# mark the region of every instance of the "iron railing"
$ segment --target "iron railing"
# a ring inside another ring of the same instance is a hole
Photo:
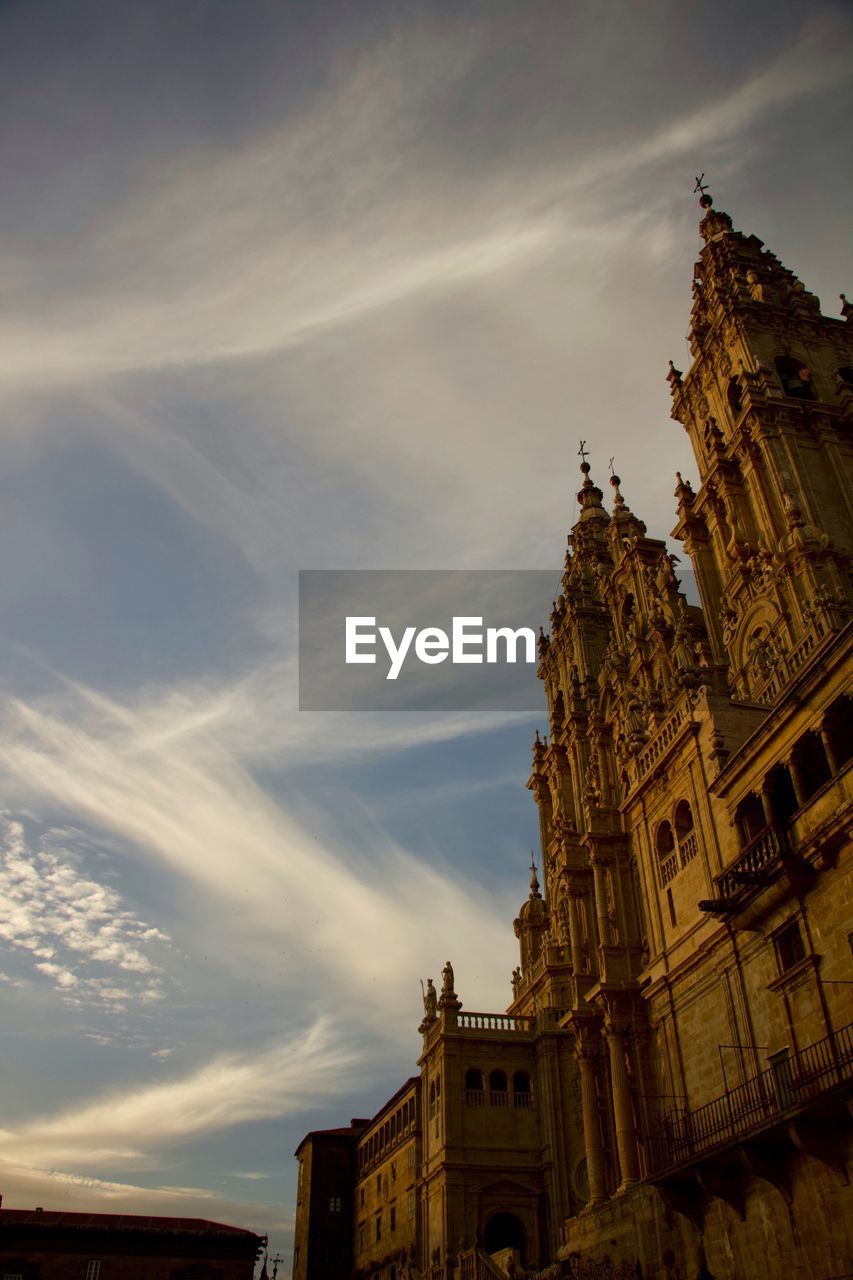
[[[782,865],[786,857],[790,857],[790,851],[785,833],[774,825],[768,824],[754,837],[736,859],[715,881],[722,898],[735,897],[753,877],[758,878]]]
[[[717,1148],[745,1138],[754,1130],[800,1109],[853,1077],[853,1022],[795,1054],[775,1054],[770,1067],[699,1108],[674,1114],[645,1138],[648,1173],[653,1176],[664,1170],[693,1160]]]

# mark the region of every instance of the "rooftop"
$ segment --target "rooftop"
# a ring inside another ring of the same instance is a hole
[[[255,1237],[255,1233],[246,1229],[199,1218],[165,1217],[125,1214],[110,1214],[71,1212],[62,1210],[28,1209],[0,1209],[0,1228],[11,1226],[37,1226],[41,1228],[91,1230],[114,1232],[138,1232]]]

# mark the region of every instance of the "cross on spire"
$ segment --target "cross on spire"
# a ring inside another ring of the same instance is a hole
[[[610,457],[608,465],[611,476],[612,477],[615,475],[614,466],[615,455]]]
[[[694,188],[694,194],[698,192],[700,196],[704,196],[705,192],[709,189],[708,184],[704,183],[705,174],[704,172],[699,176],[697,176]]]
[[[586,440],[581,439],[578,454],[582,459],[582,466],[586,461],[586,460],[589,455],[589,451],[586,450]]]

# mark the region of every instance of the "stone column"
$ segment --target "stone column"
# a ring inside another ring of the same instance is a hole
[[[770,788],[761,787],[760,797],[763,808],[766,821],[769,825],[775,825],[777,815],[776,815],[774,799]]]
[[[804,788],[800,772],[799,766],[796,760],[792,757],[788,766],[798,806],[801,807],[806,804],[808,797]]]
[[[589,1208],[597,1207],[607,1199],[606,1170],[598,1112],[596,1081],[596,1054],[585,1036],[578,1044],[576,1055],[580,1077],[584,1141],[590,1197]]]
[[[834,777],[841,771],[842,766],[837,757],[831,735],[824,726],[821,726],[820,733],[831,775]]]
[[[625,1035],[622,1029],[609,1020],[606,1028],[610,1062],[615,1125],[621,1176],[619,1191],[625,1190],[637,1183],[639,1179],[639,1169],[636,1131],[625,1058]]]
[[[577,905],[577,896],[571,889],[567,896],[568,915],[571,952],[574,975],[575,979],[584,972],[584,966]]]
[[[608,945],[611,941],[610,921],[608,911],[605,863],[597,856],[592,857],[597,923],[598,924],[599,942],[603,945]]]

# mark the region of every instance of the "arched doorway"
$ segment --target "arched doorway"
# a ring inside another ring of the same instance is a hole
[[[483,1240],[486,1253],[491,1254],[510,1248],[518,1251],[521,1257],[521,1262],[525,1262],[526,1247],[524,1226],[519,1218],[511,1212],[501,1211],[493,1215],[486,1223]]]

